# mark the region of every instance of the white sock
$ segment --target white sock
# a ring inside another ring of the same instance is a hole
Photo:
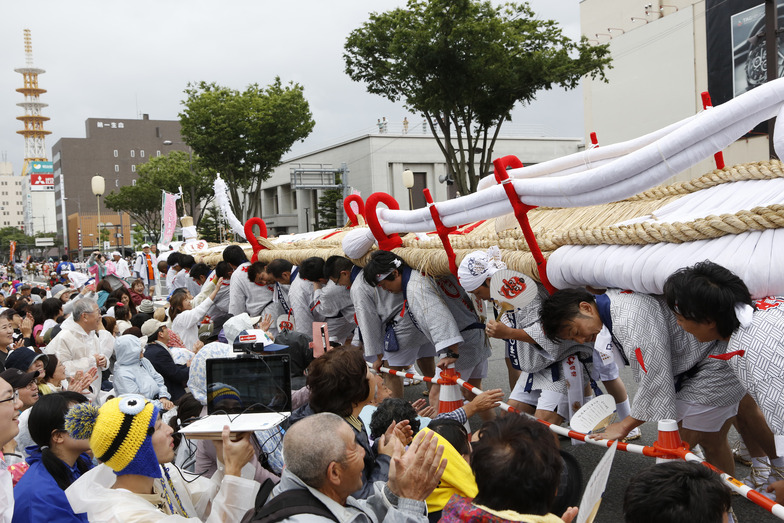
[[[784,467],[784,457],[777,457],[769,460],[771,464],[772,465],[776,467]]]
[[[630,404],[628,396],[626,400],[620,403],[616,403],[616,411],[619,421],[620,421],[631,415],[630,414]]]
[[[768,469],[769,465],[766,457],[751,457],[751,467],[759,469]]]

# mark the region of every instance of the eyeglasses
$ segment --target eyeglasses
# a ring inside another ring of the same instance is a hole
[[[3,403],[11,401],[15,403],[19,396],[17,390],[14,390],[12,396],[3,400],[0,400],[0,404]]]

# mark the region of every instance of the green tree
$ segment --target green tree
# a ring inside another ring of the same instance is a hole
[[[121,187],[117,192],[113,191],[105,197],[106,206],[112,210],[127,212],[139,223],[147,234],[157,238],[160,233],[162,190],[171,193],[177,193],[182,186],[184,202],[178,208],[190,212],[189,200],[191,196],[191,187],[195,196],[197,214],[193,222],[197,224],[206,207],[213,198],[212,181],[213,177],[197,156],[191,157],[183,151],[172,151],[168,155],[152,158],[147,162],[138,166],[139,177],[135,185]],[[178,210],[178,215],[182,215],[182,211]]]
[[[16,254],[16,258],[21,258],[22,250],[27,247],[33,248],[35,242],[34,237],[29,236],[19,229],[12,226],[0,228],[0,248],[6,258],[10,252],[10,241],[17,241]]]
[[[134,224],[132,232],[132,236],[133,248],[136,250],[141,250],[141,246],[145,243],[145,231],[142,226],[138,224]]]
[[[349,35],[345,45],[345,71],[355,81],[365,83],[368,92],[380,95],[394,102],[402,100],[407,109],[424,115],[462,195],[475,191],[479,178],[490,172],[494,145],[502,126],[517,103],[529,104],[540,89],[551,89],[555,84],[567,89],[575,88],[583,75],[606,80],[604,72],[611,62],[608,45],[590,46],[584,36],[579,43],[565,37],[555,21],[537,19],[527,4],[508,3],[498,6],[475,0],[409,0],[406,9],[399,8],[382,14],[373,13],[368,21]]]
[[[221,218],[219,210],[215,205],[212,205],[206,209],[197,229],[200,237],[201,238],[209,242],[220,243],[221,239],[220,228],[221,230]]]
[[[207,168],[220,174],[227,184],[235,214],[243,221],[252,216],[261,216],[261,185],[281,162],[281,158],[297,140],[305,140],[315,125],[301,86],[292,82],[285,87],[277,76],[275,82],[263,89],[254,83],[241,92],[212,83],[189,84],[185,92],[187,98],[182,102],[185,108],[180,115],[181,133],[185,141],[200,157]]]
[[[337,189],[329,189],[324,191],[322,195],[319,199],[317,212],[319,229],[326,229],[340,227],[345,224],[337,224],[337,204],[342,203],[343,197],[342,191]]]

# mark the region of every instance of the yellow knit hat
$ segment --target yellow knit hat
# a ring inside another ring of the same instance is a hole
[[[160,467],[152,445],[151,439],[158,418],[159,408],[140,395],[131,394],[121,396],[108,401],[99,409],[89,404],[78,404],[71,408],[66,416],[66,429],[75,439],[90,439],[90,446],[96,458],[107,465],[119,475],[130,474],[137,474],[155,478],[161,477]]]

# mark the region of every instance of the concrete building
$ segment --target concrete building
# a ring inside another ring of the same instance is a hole
[[[100,250],[105,253],[116,250],[122,252],[122,247],[130,245],[132,236],[131,219],[127,213],[102,213],[99,221],[97,213],[84,213],[80,214],[76,212],[68,215],[67,219],[68,243],[68,251],[74,255],[78,252],[80,258],[87,257],[93,250]],[[103,242],[100,241],[100,237],[93,231],[98,231],[98,223],[102,224],[100,228],[104,231]]]
[[[583,85],[586,136],[596,131],[600,145],[620,142],[652,132],[703,110],[701,93],[709,90],[715,106],[727,100],[722,82],[740,84],[743,79],[737,74],[743,63],[730,65],[729,60],[746,59],[742,55],[747,35],[735,35],[737,28],[745,23],[754,9],[748,7],[764,2],[724,2],[715,0],[580,0],[581,32],[593,43],[609,44],[614,67],[607,72],[608,83],[586,80]],[[749,134],[723,151],[726,165],[764,160],[769,157],[767,136]],[[726,20],[717,25],[728,34],[732,31],[732,39],[712,30],[709,38],[706,21],[729,9],[744,13],[745,19],[730,20],[732,13],[725,13]],[[674,180],[692,179],[716,168],[712,159],[708,159],[681,173]],[[723,60],[728,61],[724,71],[719,71],[715,65]],[[717,39],[723,37],[726,41],[719,50]],[[749,88],[746,84],[737,94]]]
[[[24,229],[24,222],[23,187],[24,177],[14,175],[12,163],[4,161],[0,163],[0,228],[7,227],[14,227],[20,229]]]
[[[56,218],[61,230],[68,230],[68,236],[65,242],[72,250],[77,243],[76,238],[70,238],[74,231],[65,218],[73,214],[90,215],[98,212],[98,200],[91,190],[91,180],[94,175],[104,176],[106,194],[125,186],[135,184],[137,177],[137,166],[152,157],[165,155],[174,150],[188,151],[180,135],[180,125],[178,121],[162,120],[151,120],[145,113],[141,119],[89,118],[85,121],[85,138],[60,138],[52,148],[55,195],[57,206]],[[85,248],[90,234],[99,235],[92,220],[82,221],[82,237]],[[103,197],[100,201],[102,215],[114,213],[105,207]],[[130,245],[130,236],[125,234],[125,244]],[[115,215],[115,225],[120,223]],[[166,146],[165,141],[173,142]]]
[[[435,139],[430,134],[389,134],[385,132],[361,136],[332,146],[290,159],[274,170],[271,178],[263,183],[262,198],[262,213],[270,236],[315,230],[318,222],[317,205],[323,190],[307,189],[292,190],[292,169],[338,169],[344,163],[348,171],[346,181],[351,188],[359,191],[363,199],[378,191],[387,192],[397,199],[401,209],[410,209],[408,192],[402,181],[402,173],[409,168],[414,173],[415,183],[412,193],[414,208],[426,206],[422,189],[429,188],[435,202],[442,201],[455,196],[454,186],[442,182],[447,176],[446,164]],[[532,138],[500,136],[496,142],[493,158],[515,154],[526,166],[577,152],[585,146],[582,138]]]

